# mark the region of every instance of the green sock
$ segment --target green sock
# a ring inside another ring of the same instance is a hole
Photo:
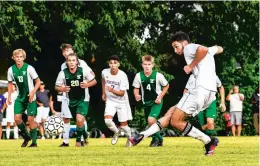
[[[37,141],[37,128],[33,128],[35,129],[30,129],[30,135],[32,139],[32,143],[37,144],[36,139]]]
[[[156,135],[156,136],[159,141],[162,141],[163,139],[163,138],[160,133],[160,131],[154,134]]]
[[[208,136],[212,136],[216,135],[216,131],[214,129],[212,130],[206,129],[205,132]]]
[[[17,125],[21,132],[21,136],[25,139],[27,136],[27,138],[30,137],[25,125],[23,121],[22,123]]]
[[[77,126],[76,129],[76,142],[81,142],[81,137],[84,133],[85,131],[83,130],[85,130],[84,127],[84,126],[80,128],[80,127]]]

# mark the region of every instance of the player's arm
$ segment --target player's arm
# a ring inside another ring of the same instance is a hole
[[[195,57],[191,63],[192,64],[190,64],[186,66],[185,67],[190,68],[189,71],[190,69],[189,73],[187,73],[187,69],[186,71],[185,68],[184,69],[186,73],[189,74],[192,69],[199,64],[200,61],[206,56],[208,52],[208,48],[204,46],[198,46],[197,51],[196,49]]]
[[[224,112],[226,111],[225,100],[225,91],[223,86],[221,86],[218,88],[219,90],[221,101],[220,108],[221,106],[221,111]]]
[[[5,103],[4,101],[3,107],[1,111],[3,113],[7,107],[6,101]]]
[[[140,88],[134,88],[133,91],[136,101],[140,101],[141,100],[141,96],[139,92],[140,92]]]
[[[53,98],[51,94],[49,101],[49,106],[53,115],[55,115],[56,112],[53,105],[54,101],[53,103]]]
[[[140,91],[141,83],[140,77],[139,73],[137,73],[134,79],[132,86],[134,87],[133,91],[136,101],[140,101],[141,99]]]
[[[80,83],[80,87],[83,88],[88,88],[96,85],[97,83],[96,78],[95,80],[95,75],[91,68],[88,67],[85,61],[80,61],[85,63],[85,67],[83,67],[83,76],[85,80],[86,78],[87,82],[84,81]]]
[[[70,86],[65,86],[65,76],[63,71],[59,71],[61,72],[59,73],[57,78],[56,81],[55,86],[55,90],[59,92],[69,92],[70,90]]]
[[[215,47],[217,47],[217,52],[214,54],[219,54],[223,53],[223,48],[220,46],[216,46],[218,45],[214,46]]]
[[[183,91],[183,94],[187,93],[188,91],[189,90],[185,88]]]
[[[107,86],[106,89],[110,92],[118,96],[124,96],[125,92],[125,90],[122,90],[118,91],[109,86]]]

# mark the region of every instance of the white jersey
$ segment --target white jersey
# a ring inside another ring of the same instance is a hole
[[[78,66],[83,68],[84,69],[88,70],[87,71],[88,73],[89,71],[93,73],[92,69],[90,68],[84,60],[78,59],[79,63]],[[87,88],[86,87],[85,91],[87,98],[86,96],[86,101],[89,101],[90,99],[89,93],[89,89]],[[66,67],[67,69],[67,65],[65,61],[61,66],[61,71],[63,71]],[[68,100],[68,97],[66,93],[63,93],[64,99],[67,100]]]
[[[201,86],[206,89],[212,91],[217,91],[216,86],[217,88],[216,81],[215,63],[214,56],[219,48],[217,46],[213,46],[208,48],[208,52],[206,56],[200,61],[198,65],[193,68],[192,72],[195,78],[195,84],[196,88],[199,86]],[[189,44],[184,47],[184,56],[185,60],[188,65],[194,60],[196,53],[197,48],[201,45],[195,44]]]
[[[125,91],[125,92],[124,96],[118,96],[106,90],[105,90],[107,102],[113,102],[121,104],[124,104],[129,102],[128,99],[127,91],[129,88],[129,84],[127,75],[121,70],[120,69],[116,75],[112,75],[110,72],[110,68],[109,68],[102,70],[102,79],[106,80],[105,81],[105,87],[108,86],[109,86],[116,90],[117,91],[121,91],[119,90]]]

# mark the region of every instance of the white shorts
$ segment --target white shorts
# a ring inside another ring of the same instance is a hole
[[[104,116],[109,115],[114,117],[115,113],[117,113],[118,117],[118,121],[120,122],[124,122],[128,121],[128,112],[129,106],[128,108],[127,104],[120,104],[112,102],[106,102],[105,111]]]
[[[10,106],[8,106],[6,110],[6,121],[12,123],[16,122],[14,120],[14,107]]]
[[[71,119],[72,117],[72,115],[69,108],[69,100],[65,98],[62,100],[61,111],[61,116],[62,118],[66,118]]]
[[[41,123],[43,119],[46,120],[49,115],[50,108],[49,107],[45,107],[41,106],[37,108],[36,122],[39,123]]]
[[[197,88],[187,92],[188,93],[185,93],[177,105],[177,108],[181,109],[183,111],[187,114],[191,115],[194,117],[201,111],[206,109],[216,98],[215,93],[216,95],[216,92],[208,90],[200,86]]]

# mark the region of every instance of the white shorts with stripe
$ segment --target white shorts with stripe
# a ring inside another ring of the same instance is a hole
[[[215,94],[217,92],[208,90],[200,86],[196,88],[189,91],[183,95],[183,96],[177,105],[177,108],[181,109],[183,111],[187,114],[191,115],[194,117],[201,111],[206,109],[216,98]]]
[[[113,102],[107,101],[106,103],[104,116],[109,115],[114,117],[115,113],[117,113],[118,117],[118,121],[121,122],[125,122],[129,120],[133,120],[132,119],[131,109],[129,103],[121,104]]]

